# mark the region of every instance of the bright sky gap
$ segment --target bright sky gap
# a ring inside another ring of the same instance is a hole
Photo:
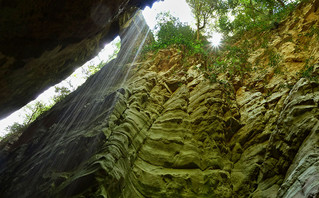
[[[31,111],[25,106],[34,104],[38,101],[42,102],[43,104],[48,105],[52,102],[51,98],[56,95],[54,86],[57,86],[62,87],[62,86],[70,88],[68,81],[70,82],[73,88],[72,89],[73,91],[78,87],[84,83],[86,79],[84,72],[88,69],[88,66],[93,65],[97,65],[102,61],[106,62],[109,61],[109,58],[113,53],[116,48],[115,43],[119,42],[120,38],[118,36],[110,43],[105,46],[96,57],[88,61],[81,67],[75,70],[68,78],[57,84],[51,87],[38,96],[36,99],[30,102],[26,105],[13,113],[9,116],[2,120],[0,120],[0,137],[4,136],[9,132],[5,129],[10,126],[16,122],[22,124],[25,118],[25,115]]]

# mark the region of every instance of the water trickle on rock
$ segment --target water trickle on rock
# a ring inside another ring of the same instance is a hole
[[[16,182],[20,185],[18,189],[6,192],[6,197],[27,197],[32,196],[36,197],[47,196],[49,185],[60,186],[52,195],[55,196],[57,192],[69,196],[76,194],[83,189],[83,185],[89,184],[90,179],[80,173],[75,175],[65,173],[81,168],[80,164],[87,160],[95,154],[105,139],[105,133],[98,131],[88,134],[87,128],[97,122],[102,122],[107,126],[110,114],[113,110],[117,100],[124,92],[121,88],[129,75],[131,69],[140,53],[145,41],[149,35],[149,29],[141,13],[137,12],[128,26],[121,30],[121,49],[116,58],[106,65],[97,73],[89,78],[87,82],[64,100],[62,106],[61,104],[45,115],[49,117],[43,124],[41,135],[37,134],[38,140],[24,148],[30,158],[26,159],[18,159],[23,161],[24,168],[19,168],[14,172],[0,173],[3,174],[13,174],[10,178],[16,181],[2,181],[11,184]],[[39,133],[39,124],[35,123],[29,127],[28,132],[24,133],[14,147],[29,141],[35,132]],[[1,164],[1,170],[6,170],[6,164]],[[38,184],[48,185],[46,187],[39,187]],[[69,181],[64,181],[67,177]],[[61,190],[66,186],[66,190]]]

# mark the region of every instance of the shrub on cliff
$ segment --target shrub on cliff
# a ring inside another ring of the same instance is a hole
[[[204,44],[206,39],[202,38],[200,42],[196,40],[196,34],[194,30],[188,25],[181,22],[175,17],[170,14],[171,13],[165,12],[167,13],[160,13],[157,17],[158,22],[155,28],[155,39],[148,45],[144,47],[144,52],[153,51],[158,51],[159,49],[163,49],[168,47],[174,45],[187,50],[188,52],[195,53],[203,53],[202,47]]]

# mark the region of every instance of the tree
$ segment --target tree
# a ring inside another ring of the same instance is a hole
[[[200,38],[200,31],[204,29],[206,26],[208,22],[209,18],[213,16],[213,14],[214,8],[217,6],[214,6],[214,1],[210,0],[186,0],[186,1],[189,5],[191,8],[196,20],[196,25],[197,29],[196,32],[197,36],[197,40],[201,39]]]
[[[186,50],[190,52],[194,52],[200,43],[195,42],[195,36],[194,38],[195,33],[193,29],[189,26],[179,21],[179,19],[173,16],[168,12],[164,12],[157,15],[156,19],[157,23],[155,27],[155,35],[156,39],[153,39],[144,47],[143,52],[145,53],[149,51],[155,51],[166,48],[170,46],[175,45],[176,47],[180,47],[180,49]]]
[[[271,28],[275,25],[285,16],[287,16],[294,7],[298,2],[299,0],[292,1],[288,3],[284,0],[230,0],[226,1],[222,0],[218,0],[218,6],[214,8],[216,15],[217,22],[216,26],[219,32],[221,32],[227,35],[234,35],[238,33],[252,29],[262,31],[268,28]]]
[[[45,112],[49,110],[53,105],[54,104],[48,105],[47,105],[41,102],[42,101],[37,101],[36,103],[28,105],[26,107],[30,113],[31,114],[26,114],[26,118],[25,118],[23,126],[24,125],[28,125],[34,121],[41,115]]]
[[[192,29],[188,26],[180,22],[179,19],[173,16],[168,12],[165,13],[160,13],[157,17],[158,25],[157,23],[156,27],[158,30],[157,34],[158,42],[160,42],[162,46],[163,45],[170,46],[168,45],[175,44],[179,44],[184,45],[188,47],[194,38],[194,33]]]
[[[68,81],[69,87],[61,86],[62,87],[56,86],[54,87],[55,89],[56,96],[55,94],[52,99],[55,105],[55,103],[57,103],[63,99],[72,92],[74,91],[72,84],[69,82]]]

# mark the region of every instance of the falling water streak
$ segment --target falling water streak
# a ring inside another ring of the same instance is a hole
[[[116,87],[120,88],[123,87],[124,83],[125,83],[133,65],[134,65],[136,60],[139,55],[144,44],[149,34],[149,30],[147,26],[145,25],[146,26],[142,29],[147,28],[147,32],[144,36],[143,40],[142,41],[139,45],[137,52],[135,54],[133,61],[129,63],[131,64],[129,66],[126,70],[127,64],[127,62],[123,61],[122,65],[121,66],[125,68],[124,76],[125,77],[121,79],[121,82],[119,86]],[[119,96],[117,92],[114,97],[114,98],[111,99],[112,103],[111,101],[110,109],[107,116],[109,116],[109,113],[113,112],[115,105],[118,100],[118,98]],[[95,140],[93,140],[93,144],[90,144],[88,149],[93,151],[94,147],[96,143],[94,142],[98,142],[98,135],[97,137],[96,135]],[[130,53],[125,53],[124,59],[125,60],[128,58],[130,58]],[[131,45],[128,51],[132,51],[131,50],[134,46],[135,45]],[[112,172],[113,168],[115,168],[115,166],[114,166],[108,171]],[[96,103],[92,109],[92,110],[95,109]],[[112,132],[109,137],[112,137],[113,132]],[[68,192],[71,191],[71,193],[73,189],[69,189]],[[88,152],[85,154],[89,155],[90,153]],[[140,37],[138,36],[135,38],[137,39]],[[112,155],[110,152],[109,155]],[[117,71],[116,74],[118,74]]]
[[[101,83],[101,82],[99,79],[102,77],[96,77],[94,80],[93,85],[91,85],[91,87],[100,86],[101,88],[100,90],[96,91],[89,89],[88,94],[83,95],[79,102],[77,102],[76,106],[71,109],[72,112],[70,113],[69,111],[66,115],[66,116],[70,116],[81,107],[86,106],[83,104],[87,103],[86,98],[85,96],[93,93],[90,92],[106,92],[105,87],[109,88],[111,83],[108,82],[112,82],[112,79],[102,81],[103,85],[97,85]],[[64,127],[65,131],[69,130],[75,120],[82,120],[77,118],[78,115],[75,115],[71,121],[67,118],[66,119],[62,119],[67,125],[61,124],[66,127]],[[115,67],[115,71],[112,71],[112,75],[114,74],[115,78],[120,71],[121,67]],[[129,56],[130,54],[125,52],[124,57],[118,57],[118,59],[126,60]],[[88,116],[87,113],[94,113],[94,108],[89,108],[91,109],[87,109],[85,114]],[[122,65],[122,66],[126,63],[121,63],[125,61],[118,61],[115,63],[112,64],[115,65]],[[134,46],[130,46],[130,48],[126,51],[131,51]],[[121,81],[124,82],[125,78]],[[102,96],[100,95],[99,95],[100,97]],[[97,74],[100,75],[102,74]]]
[[[115,93],[114,98],[111,98],[111,106],[107,105],[109,109],[105,110],[108,116],[112,112],[118,98],[116,90],[113,86],[116,84],[115,80],[123,75],[124,71],[124,76],[120,81],[118,88],[123,87],[131,69],[139,55],[149,33],[148,27],[144,24],[143,30],[148,29],[134,56],[133,60],[128,68],[126,69],[127,62],[135,45],[131,44],[127,49],[123,49],[128,53],[120,53],[116,60],[109,64],[108,67],[96,74],[95,78],[93,78],[89,84],[86,83],[81,90],[85,88],[85,93],[83,93],[78,97],[73,98],[69,103],[70,104],[60,117],[59,121],[55,123],[55,127],[51,127],[47,133],[51,136],[42,139],[43,150],[36,153],[30,160],[32,162],[32,158],[41,158],[42,160],[40,167],[33,166],[30,168],[37,168],[39,173],[44,173],[46,169],[50,168],[54,165],[58,168],[62,168],[64,167],[59,167],[60,161],[70,160],[68,159],[59,159],[57,153],[61,148],[59,147],[47,148],[46,144],[52,141],[56,142],[55,145],[63,144],[68,142],[68,138],[71,138],[75,136],[67,137],[71,129],[72,133],[76,132],[83,131],[82,121],[86,125],[91,123],[90,120],[101,103],[91,100],[93,99],[89,97],[95,93],[99,93],[92,98],[99,98],[101,101],[113,93]],[[133,30],[128,30],[123,40],[123,43],[133,41],[134,44],[139,39],[140,35],[143,31],[138,31],[138,34],[133,34],[137,31],[133,28]],[[30,184],[35,184],[42,175],[40,174],[31,179]],[[92,108],[82,110],[91,102],[94,104]],[[50,164],[46,164],[46,159],[49,162],[54,158],[54,164]],[[71,153],[75,149],[73,145],[73,149],[66,152]],[[106,71],[115,69],[110,73],[105,73]],[[94,142],[89,147],[94,147]],[[50,149],[49,154],[45,149]],[[79,134],[78,139],[83,133],[83,132]],[[113,92],[106,92],[110,91],[114,88]],[[102,82],[100,78],[104,78]],[[88,156],[91,153],[87,153]]]
[[[139,54],[148,35],[149,31],[150,30],[148,30],[139,46],[138,51],[137,51],[133,60],[127,70],[126,68],[127,60],[130,56],[132,54],[128,53],[125,53],[125,55],[123,58],[119,57],[119,58],[124,60],[119,62],[121,63],[117,63],[113,65],[119,64],[121,66],[117,66],[116,69],[117,69],[114,73],[114,77],[112,76],[113,79],[119,75],[124,74],[124,77],[120,78],[120,83],[118,83],[117,88],[121,88],[125,82],[129,73],[131,69],[131,66],[135,64],[134,63]],[[93,108],[88,108],[85,114],[87,120],[90,120],[95,113],[95,109],[99,107],[99,104],[94,104]],[[106,82],[101,88],[101,89],[97,91],[100,93],[104,93],[108,90],[104,89],[111,86],[109,85],[115,80],[111,80],[110,83],[109,83],[105,81],[102,82]],[[112,100],[110,107],[111,112],[117,100],[117,94],[115,94],[115,96]],[[135,46],[136,41],[131,43],[134,43],[130,45],[128,50],[126,51],[132,51],[132,50]],[[134,40],[132,41],[139,39],[140,35],[142,32],[137,33],[139,34],[135,34],[135,38],[131,40]],[[82,123],[78,122],[78,126],[75,126],[75,128],[79,128],[77,127]],[[147,27],[144,23],[143,29]],[[96,96],[101,98],[101,95]],[[120,70],[124,69],[124,72]],[[133,28],[133,30],[135,29],[137,28]]]
[[[128,66],[128,70],[125,73],[125,75],[119,87],[122,88],[124,85],[132,68],[136,61],[136,60],[139,56],[141,51],[148,36],[150,31],[150,29],[148,29],[147,32],[144,37],[143,40],[139,46],[139,47],[134,57],[132,63],[131,61],[129,68]],[[118,95],[115,95],[115,99],[113,101],[111,105],[112,110],[109,110],[112,112],[117,101],[118,97]]]
[[[146,34],[138,49],[136,54],[135,55],[133,60],[128,70],[128,72],[126,72],[124,79],[121,85],[122,88],[131,70],[133,65],[134,65],[136,60],[140,54],[140,53],[142,49],[142,47],[143,47],[147,37],[148,37],[150,30],[151,29],[148,29]]]
[[[126,63],[126,61],[129,57],[131,53],[125,53],[123,57],[118,57],[117,61],[110,66],[117,65],[117,67],[115,67],[115,71],[112,71],[114,74],[107,74],[107,76],[112,75],[111,79],[102,81],[103,85],[102,85],[100,90],[95,91],[96,92],[103,93],[107,90],[105,88],[111,87],[114,77],[117,77],[119,73],[120,73],[122,68],[120,67],[124,67]],[[79,118],[77,117],[82,115],[75,115],[71,121],[70,121],[66,127],[63,127],[66,131],[70,129],[75,121],[77,120],[78,125],[74,128],[78,128],[83,118]],[[95,112],[95,110],[98,104],[95,104],[92,108],[86,109],[85,112],[86,119],[90,120],[90,119]],[[83,107],[83,105],[86,101],[85,96],[79,101],[81,101],[74,109],[75,111],[81,107]],[[96,79],[93,85],[94,86],[101,82],[98,77],[94,78]],[[139,38],[139,34],[133,34],[134,38],[131,40],[135,40]],[[127,51],[131,51],[134,47],[134,45],[130,45]],[[116,101],[116,98],[114,98],[112,103],[110,106],[113,107]],[[124,77],[121,84],[123,84],[126,79]],[[89,93],[89,94],[95,90],[89,90]],[[126,75],[124,76],[128,76],[128,71],[126,71]],[[145,35],[144,40],[145,41],[147,35]],[[99,95],[95,97],[101,97],[101,95]],[[138,48],[141,49],[141,46]],[[128,36],[132,36],[132,34]],[[140,44],[142,45],[144,42]],[[97,74],[100,75],[102,74]]]

